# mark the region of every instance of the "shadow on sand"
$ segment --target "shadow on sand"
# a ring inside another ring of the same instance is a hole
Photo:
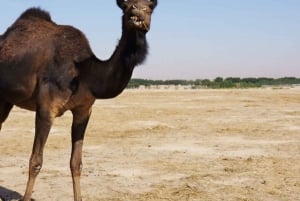
[[[22,197],[22,195],[15,191],[5,188],[1,186],[0,187],[0,201],[11,201],[20,200]]]

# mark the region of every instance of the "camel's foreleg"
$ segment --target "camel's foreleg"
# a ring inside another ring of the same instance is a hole
[[[72,133],[72,150],[70,162],[70,167],[72,175],[73,185],[74,197],[74,201],[81,201],[82,199],[80,185],[80,179],[82,167],[82,150],[84,135],[89,119],[91,111],[91,108],[78,108],[74,110],[72,110],[73,114]]]
[[[36,178],[40,171],[42,167],[43,161],[43,155],[44,147],[54,120],[57,115],[59,111],[59,108],[64,99],[61,94],[57,87],[50,82],[41,82],[41,83],[37,97],[36,108],[35,131],[34,143],[33,145],[32,152],[29,163],[29,175],[23,201],[30,201],[34,185]]]
[[[49,114],[49,112],[45,111],[38,110],[36,114],[35,136],[34,141],[32,152],[29,164],[29,175],[26,189],[23,201],[30,201],[34,185],[36,178],[40,171],[42,167],[43,159],[43,152],[46,141],[51,127],[54,119]]]

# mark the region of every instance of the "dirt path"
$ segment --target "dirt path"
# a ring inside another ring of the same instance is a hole
[[[300,199],[300,88],[286,89],[213,90],[143,90],[145,91],[129,90],[116,99],[96,102],[86,136],[84,148],[84,166],[82,178],[82,193],[85,201],[221,201],[295,201]],[[19,197],[24,191],[27,178],[28,161],[32,146],[34,127],[34,114],[14,107],[0,134],[0,196],[8,200]],[[62,117],[57,119],[49,137],[45,150],[44,165],[36,184],[33,196],[37,201],[69,201],[73,199],[69,167],[71,114],[67,113]]]

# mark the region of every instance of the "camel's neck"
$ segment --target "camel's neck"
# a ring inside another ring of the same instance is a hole
[[[109,60],[105,61],[101,61],[94,57],[90,58],[87,65],[89,70],[86,81],[89,83],[89,86],[93,94],[97,98],[112,98],[118,95],[124,90],[128,83],[132,75],[133,70],[136,65],[141,64],[145,60],[147,53],[147,48],[148,48],[146,40],[145,33],[134,31],[123,31],[121,39],[113,54]]]

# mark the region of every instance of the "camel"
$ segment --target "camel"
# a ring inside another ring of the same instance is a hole
[[[157,0],[116,0],[117,5],[123,10],[122,23],[122,35],[118,45],[109,60],[100,60],[94,55],[84,34],[73,26],[59,25],[53,22],[49,13],[39,8],[31,8],[25,11],[0,37],[0,129],[14,105],[29,110],[36,112],[34,141],[31,156],[29,162],[29,174],[23,201],[30,201],[35,181],[42,167],[43,161],[43,150],[51,127],[55,118],[62,115],[65,111],[70,110],[73,116],[71,133],[72,149],[70,163],[73,185],[74,201],[81,201],[80,178],[82,167],[82,150],[85,131],[91,114],[92,106],[96,99],[107,99],[116,97],[126,88],[135,66],[142,64],[148,53],[146,34],[150,30],[151,15],[157,4]]]

